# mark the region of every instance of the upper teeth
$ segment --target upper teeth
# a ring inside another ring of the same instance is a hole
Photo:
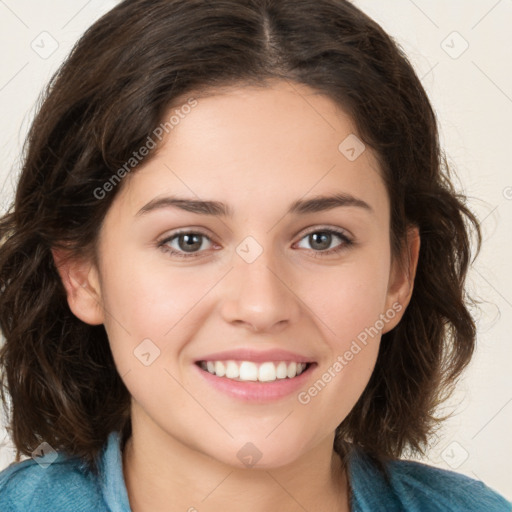
[[[286,362],[266,362],[259,364],[249,361],[239,361],[229,360],[227,361],[201,361],[200,366],[210,373],[218,376],[241,381],[274,381],[277,379],[292,378],[302,373],[306,367],[306,363]]]

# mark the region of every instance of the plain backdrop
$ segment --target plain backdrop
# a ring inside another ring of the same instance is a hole
[[[429,95],[439,120],[442,141],[450,163],[460,177],[456,187],[470,197],[470,204],[481,221],[484,235],[483,249],[469,276],[469,288],[483,303],[475,313],[478,321],[478,341],[476,355],[460,382],[456,394],[440,412],[453,411],[453,415],[433,439],[428,456],[419,460],[428,464],[462,473],[481,480],[512,501],[512,240],[512,166],[511,162],[512,76],[512,0],[354,0],[355,4],[377,21],[405,50]],[[32,0],[0,0],[0,43],[2,64],[0,68],[0,181],[1,185],[0,204],[4,213],[12,199],[18,174],[21,146],[35,111],[36,101],[43,86],[67,55],[78,38],[96,19],[115,5],[116,1],[84,0],[54,0],[47,2]],[[12,462],[14,450],[4,430],[0,430],[0,470]]]

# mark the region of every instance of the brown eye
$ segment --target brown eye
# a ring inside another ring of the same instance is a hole
[[[158,243],[158,245],[163,251],[179,257],[194,257],[199,255],[205,251],[201,251],[204,239],[211,241],[209,237],[203,233],[193,232],[187,232],[183,231],[183,232],[176,233]]]
[[[201,248],[202,244],[202,238],[201,240],[202,235],[194,234],[181,234],[177,236],[178,243],[178,247],[186,252],[193,252]]]
[[[320,255],[325,255],[335,253],[347,248],[354,243],[350,240],[344,232],[330,229],[318,229],[305,235],[301,240],[307,240],[312,250]],[[333,243],[337,239],[342,241],[334,247],[331,247]]]

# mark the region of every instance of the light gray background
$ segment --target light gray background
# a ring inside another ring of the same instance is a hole
[[[453,410],[455,414],[433,440],[429,455],[420,461],[442,468],[453,470],[481,480],[512,501],[512,379],[511,375],[512,347],[511,335],[512,327],[512,166],[511,162],[512,80],[512,0],[354,0],[356,4],[383,26],[406,51],[431,98],[439,119],[443,145],[460,178],[459,188],[471,197],[471,205],[483,223],[484,241],[483,250],[469,277],[469,286],[484,302],[477,316],[479,329],[477,353],[469,369],[461,380],[456,395],[442,411]],[[34,113],[37,99],[43,86],[64,59],[77,39],[96,19],[115,5],[117,1],[55,0],[46,3],[34,0],[0,0],[0,44],[2,59],[0,71],[0,152],[2,164],[0,168],[0,203],[4,212],[12,198],[18,171],[21,146]],[[0,430],[0,470],[12,461],[14,452],[4,430]]]

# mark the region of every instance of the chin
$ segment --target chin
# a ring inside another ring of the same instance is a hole
[[[277,439],[270,442],[264,439],[251,441],[244,435],[244,440],[232,443],[229,447],[226,447],[218,457],[212,454],[219,461],[239,469],[274,469],[286,466],[295,463],[303,451],[298,449],[297,444],[287,444]],[[226,457],[226,454],[234,454],[234,456]]]

